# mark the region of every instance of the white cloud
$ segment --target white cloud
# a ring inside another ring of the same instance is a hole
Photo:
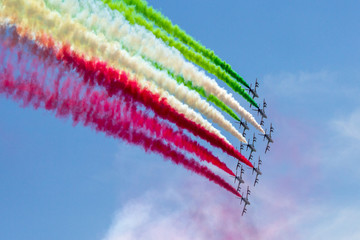
[[[311,219],[308,219],[309,223],[304,222],[304,235],[307,235],[306,239],[311,240],[326,239],[333,240],[338,239],[355,240],[360,239],[360,230],[358,227],[360,219],[360,209],[358,205],[352,206],[343,206],[340,204],[331,208],[325,204],[325,206],[323,205],[313,206],[313,210],[317,212],[316,216]]]
[[[291,174],[282,174],[271,169],[273,176],[263,176],[261,183],[251,192],[251,204],[245,217],[241,217],[242,209],[239,205],[238,200],[230,194],[221,190],[216,186],[197,176],[190,175],[182,176],[185,182],[171,182],[162,189],[148,191],[143,195],[124,204],[117,214],[109,231],[103,240],[168,239],[205,239],[209,240],[228,239],[287,240],[344,239],[357,240],[360,234],[357,228],[360,218],[360,209],[353,200],[350,206],[344,206],[341,201],[328,201],[328,197],[333,199],[332,193],[317,193],[313,183],[322,185],[329,183],[315,180],[318,176],[318,165],[329,161],[329,153],[337,163],[342,156],[334,146],[329,149],[327,145],[319,145],[319,153],[326,152],[325,156],[317,153],[314,149],[303,148],[306,139],[294,143],[303,151],[296,151],[292,149],[273,154],[273,159],[267,159],[274,164],[281,165],[286,161],[274,161],[278,157],[286,159],[289,166],[285,170]],[[348,134],[343,134],[342,127],[349,126],[357,120],[356,110],[349,118],[333,121],[341,127],[335,131],[335,136],[344,140]],[[292,135],[298,135],[298,131],[306,135],[310,130],[298,123],[289,122],[289,126],[297,126],[293,131],[284,129]],[[315,166],[309,165],[308,161],[313,162],[316,157],[322,158]],[[334,144],[332,140],[324,136],[324,140]],[[301,174],[292,174],[294,170],[301,171]]]
[[[360,231],[357,227],[360,219],[360,208],[356,206],[344,207],[340,204],[333,206],[325,202],[316,202],[311,203],[295,197],[285,193],[283,188],[274,192],[269,183],[261,185],[252,198],[252,203],[246,216],[241,217],[241,207],[237,204],[237,200],[226,193],[218,195],[218,189],[206,186],[195,179],[191,179],[191,186],[187,185],[167,187],[163,192],[149,191],[138,198],[127,203],[119,210],[110,229],[103,240],[129,240],[142,239],[153,240],[178,239],[205,240],[235,239],[280,240],[284,239],[301,240],[325,239],[332,240],[345,239],[356,240],[360,235]]]
[[[329,171],[337,171],[341,170],[346,171],[347,174],[346,179],[352,179],[356,178],[359,179],[360,169],[360,163],[358,160],[360,157],[359,149],[360,139],[360,108],[358,109],[352,110],[352,112],[342,115],[333,119],[328,120],[328,124],[324,125],[328,128],[324,127],[327,133],[323,138],[322,156],[321,159],[323,163],[323,168],[325,168]]]
[[[197,231],[194,227],[190,225],[189,216],[185,216],[189,209],[188,209],[187,201],[170,188],[165,191],[160,193],[152,192],[148,192],[139,198],[128,203],[117,213],[113,224],[104,240],[121,240],[146,239],[150,240],[175,239],[203,239],[200,235],[201,231]],[[175,208],[168,206],[175,203],[174,202],[180,205]]]
[[[164,239],[205,239],[209,240],[226,239],[295,240],[336,239],[360,239],[360,232],[357,228],[360,218],[360,209],[356,204],[356,200],[349,200],[351,205],[343,205],[342,199],[337,197],[338,193],[315,192],[320,188],[333,184],[324,180],[321,175],[328,174],[325,169],[335,170],[333,163],[345,166],[344,160],[358,155],[358,145],[360,138],[360,108],[348,115],[334,120],[323,119],[331,125],[322,124],[321,130],[300,120],[281,116],[277,133],[277,138],[268,160],[273,168],[266,170],[260,184],[252,191],[251,204],[245,217],[241,217],[241,210],[235,197],[199,177],[187,174],[180,179],[186,179],[186,183],[171,182],[161,190],[152,190],[124,204],[118,212],[110,229],[103,240]],[[301,72],[296,74],[286,73],[264,77],[277,85],[266,86],[274,90],[272,94],[278,95],[283,99],[291,95],[300,97],[304,94],[311,96],[333,96],[336,87],[338,96],[345,93],[350,94],[358,89],[349,90],[347,86],[339,86],[339,76],[328,71],[320,71],[316,73]],[[336,176],[329,179],[338,183],[342,180]],[[271,176],[265,174],[271,172]]]
[[[334,128],[338,131],[339,135],[343,135],[342,136],[351,138],[358,141],[360,140],[360,109],[356,109],[358,110],[353,111],[349,116],[343,117],[339,119],[333,120],[331,123]]]
[[[296,226],[304,217],[307,211],[299,211],[300,208],[296,207],[297,201],[290,195],[279,193],[283,190],[274,191],[270,184],[263,184],[252,194],[252,203],[246,216],[241,216],[242,207],[236,198],[226,192],[219,193],[218,187],[204,182],[196,177],[189,177],[185,184],[179,184],[175,186],[169,186],[162,191],[149,191],[138,198],[127,203],[117,213],[112,226],[103,240],[164,239],[190,239],[195,240],[242,239],[277,240],[293,238]]]

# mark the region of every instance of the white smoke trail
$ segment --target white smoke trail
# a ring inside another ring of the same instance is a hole
[[[93,0],[45,0],[49,6],[55,7],[60,12],[69,14],[80,22],[99,34],[104,34],[104,36],[113,41],[119,41],[133,54],[139,53],[146,56],[151,59],[160,63],[177,74],[183,75],[186,80],[191,80],[197,86],[204,87],[205,91],[216,96],[227,105],[238,113],[247,121],[260,131],[264,133],[263,129],[256,121],[252,114],[247,111],[224,89],[217,85],[215,81],[207,76],[195,66],[184,59],[179,51],[174,48],[169,47],[142,26],[136,25],[132,25],[117,11],[113,11],[101,2]]]
[[[61,42],[65,42],[71,38],[75,45],[81,49],[86,41],[85,45],[90,43],[91,47],[95,45],[91,38],[90,41],[84,36],[79,34],[80,32],[75,28],[78,31],[71,33],[70,29],[74,29],[72,25],[67,21],[62,22],[60,21],[60,16],[51,12],[45,10],[38,2],[34,3],[33,1],[24,2],[23,0],[15,1],[0,1],[0,7],[3,2],[3,6],[0,10],[1,12],[0,16],[3,21],[6,16],[7,20],[11,19],[16,23],[26,28],[37,29],[37,31],[44,31],[42,23],[47,23],[48,31],[55,34],[51,35]],[[149,82],[139,81],[140,84],[156,93],[160,93],[161,96],[166,98],[172,106],[178,111],[183,114],[189,119],[204,127],[209,131],[216,134],[227,141],[225,137],[206,120],[200,115],[178,100]],[[85,48],[82,52],[84,54],[87,50],[93,52],[94,49]],[[29,18],[27,18],[27,14],[31,14]],[[38,16],[35,18],[31,16],[32,15]],[[60,32],[55,30],[60,28]],[[18,6],[22,6],[22,8],[17,8]],[[100,49],[104,49],[101,45]],[[94,52],[92,56],[96,56]]]
[[[160,96],[160,99],[167,99],[168,104],[174,108],[180,113],[185,115],[185,117],[192,120],[196,122],[204,123],[203,127],[209,126],[209,123],[205,120],[203,120],[202,116],[198,113],[191,109],[186,105],[180,102],[179,100],[172,96],[166,91],[157,87],[153,82],[146,81],[145,79],[141,79],[136,82],[139,84],[140,89],[146,89],[150,91],[155,94]],[[35,35],[26,31],[19,32],[21,35],[25,34],[27,38],[31,39],[36,42],[41,46],[42,43],[37,40]],[[2,18],[0,13],[0,26],[5,25],[9,26],[9,25],[13,24],[7,19]],[[207,130],[221,137],[221,133],[215,128],[211,128]],[[54,46],[54,49],[60,49],[61,46]],[[226,138],[222,138],[229,144],[230,144]],[[2,4],[0,1],[0,10],[2,6]],[[46,73],[43,74],[46,75]]]
[[[143,79],[138,81],[138,82],[142,89],[146,88],[147,89],[156,94],[158,94],[163,98],[167,99],[168,103],[173,107],[180,113],[184,114],[187,118],[192,120],[197,123],[199,123],[209,131],[213,133],[214,133],[222,138],[228,143],[230,144],[228,140],[224,137],[222,135],[219,130],[215,128],[211,126],[211,124],[198,113],[191,109],[189,109],[187,105],[182,103],[178,99],[171,95],[166,91],[158,87],[153,83]],[[212,128],[206,128],[209,124]]]
[[[225,119],[221,113],[200,97],[198,93],[182,85],[178,85],[176,81],[167,75],[167,73],[157,70],[139,56],[130,56],[128,52],[122,50],[120,44],[112,42],[110,44],[102,35],[98,36],[93,33],[88,31],[85,27],[74,21],[67,15],[61,16],[56,12],[49,10],[42,1],[7,0],[2,0],[5,6],[5,12],[10,18],[16,12],[20,13],[21,22],[30,24],[30,29],[34,28],[48,32],[61,41],[69,41],[87,55],[92,57],[99,56],[104,60],[110,63],[117,68],[122,68],[126,67],[128,70],[132,70],[137,77],[142,76],[146,79],[153,80],[160,87],[168,91],[181,101],[198,110],[241,141],[246,142],[245,138],[232,126],[230,122]],[[14,6],[22,6],[21,10]]]

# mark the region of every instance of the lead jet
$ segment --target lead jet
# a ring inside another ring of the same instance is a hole
[[[244,175],[244,170],[242,166],[241,167],[240,175],[238,176],[237,177],[237,173],[234,178],[234,183],[235,183],[237,179],[239,183],[238,184],[237,191],[239,192],[241,190],[241,186],[240,186],[243,182],[244,184],[244,181],[242,177],[243,173]]]
[[[250,143],[250,139],[248,139],[248,143],[246,144],[242,144],[242,146],[246,146],[246,152],[250,147],[250,154],[251,156],[253,152],[256,152],[256,149],[254,143],[255,145],[256,139],[255,134],[254,132],[253,139],[253,140],[251,144]]]
[[[270,124],[270,131],[268,134],[266,129],[265,134],[259,134],[265,138],[263,140],[267,139],[268,143],[267,141],[267,145],[266,147],[265,154],[269,149],[270,151],[270,147],[269,144],[272,143],[273,143],[273,139],[272,138],[271,133],[274,132],[274,127],[273,129],[272,124]]]
[[[241,199],[240,206],[244,200],[244,207],[242,213],[242,217],[247,211],[246,206],[249,205],[250,205],[250,203],[248,199],[248,197],[250,194],[251,193],[249,189],[249,185],[247,188],[247,192],[246,197],[245,199],[242,195]]]
[[[263,107],[262,109],[259,107],[253,111],[257,111],[258,116],[260,114],[261,116],[261,118],[260,125],[264,126],[262,125],[264,125],[264,121],[263,120],[267,118],[267,116],[265,112],[265,108],[267,107],[267,103],[266,102],[264,98],[263,103]]]
[[[258,82],[256,78],[255,86],[253,90],[251,87],[252,86],[251,84],[248,90],[250,95],[251,94],[253,95],[252,98],[257,98],[259,97],[257,93],[256,88],[259,87],[259,83]]]
[[[262,162],[260,158],[260,157],[259,155],[258,165],[256,169],[254,166],[253,171],[253,175],[255,171],[257,174],[256,173],[256,178],[254,183],[254,187],[259,181],[258,176],[263,174],[262,173],[260,170],[260,166]]]
[[[240,121],[236,122],[239,123],[239,128],[240,130],[242,126],[244,128],[243,133],[244,138],[246,134],[245,133],[246,130],[249,130],[249,128],[246,121],[241,118]]]

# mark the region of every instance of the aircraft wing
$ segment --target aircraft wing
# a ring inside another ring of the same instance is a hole
[[[267,148],[268,148],[270,144],[270,140],[268,140],[267,144]]]
[[[256,178],[254,182],[254,186],[257,185],[255,184],[259,182],[258,176],[260,175],[258,174],[257,173]]]
[[[242,216],[247,212],[246,205],[245,203],[242,213]]]

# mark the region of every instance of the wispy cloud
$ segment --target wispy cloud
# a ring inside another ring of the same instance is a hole
[[[360,209],[358,205],[342,206],[333,206],[332,208],[328,206],[318,204],[320,205],[313,206],[310,210],[316,213],[311,215],[314,217],[308,219],[302,224],[303,228],[303,234],[308,237],[302,239],[314,240],[323,239],[338,239],[355,240],[360,239],[360,230],[358,227],[360,216]]]
[[[311,72],[301,71],[297,73],[284,72],[276,74],[269,74],[264,76],[264,81],[267,87],[276,88],[276,94],[279,94],[283,96],[292,96],[301,94],[306,94],[314,92],[321,92],[326,91],[329,89],[323,86],[335,85],[338,77],[338,74],[330,72],[326,70],[315,72]]]
[[[336,239],[359,239],[360,231],[357,227],[360,217],[360,209],[354,196],[345,200],[340,196],[346,192],[331,186],[346,184],[343,180],[345,175],[333,175],[334,165],[344,165],[344,160],[352,156],[357,156],[360,137],[360,130],[357,124],[360,120],[360,110],[343,110],[344,114],[329,118],[329,115],[310,114],[304,119],[300,119],[290,111],[286,113],[282,112],[281,104],[288,105],[288,100],[306,95],[310,97],[322,96],[329,97],[340,96],[349,91],[349,86],[339,86],[339,75],[324,71],[314,73],[281,74],[270,76],[272,84],[279,79],[279,86],[265,86],[267,92],[273,89],[272,96],[278,107],[271,114],[276,130],[274,134],[275,143],[264,161],[263,170],[264,174],[259,185],[251,192],[251,204],[245,217],[241,217],[241,209],[237,199],[195,176],[177,174],[177,180],[162,185],[162,189],[151,190],[125,203],[117,213],[112,225],[103,240],[142,239],[208,239],[212,240],[223,239],[295,240]],[[310,99],[303,98],[304,103],[313,108]],[[330,96],[336,86],[341,91]],[[355,93],[359,89],[350,90]],[[355,158],[352,162],[357,163]],[[346,189],[355,190],[349,187]]]
[[[104,240],[141,239],[196,239],[194,240],[208,239],[212,240],[219,239],[258,239],[259,234],[251,219],[240,218],[241,211],[235,203],[236,199],[219,195],[217,189],[210,187],[205,191],[198,189],[205,186],[195,178],[190,179],[195,182],[196,186],[188,181],[185,185],[179,184],[176,189],[172,186],[165,189],[161,192],[148,192],[139,198],[128,203],[117,213],[113,224]]]
[[[287,121],[283,119],[284,125],[289,127],[281,132],[289,132],[288,136],[304,134],[304,138],[291,139],[295,142],[284,152],[274,150],[266,161],[268,169],[264,169],[265,175],[260,184],[251,192],[251,204],[245,217],[241,217],[242,208],[239,204],[239,200],[225,192],[221,192],[217,187],[205,182],[199,177],[186,175],[182,177],[182,183],[171,181],[160,190],[149,190],[140,196],[125,203],[116,214],[112,225],[103,240],[142,239],[208,239],[212,240],[225,239],[258,239],[262,240],[301,239],[298,226],[305,221],[313,216],[308,208],[309,202],[303,194],[315,176],[306,174],[307,178],[302,179],[304,174],[293,174],[300,169],[309,168],[308,162],[302,160],[301,142],[306,142],[307,126],[295,121]],[[290,174],[299,181],[296,187],[286,184],[290,180]],[[287,174],[280,174],[278,169],[286,169]],[[291,128],[296,122],[297,128]],[[253,175],[249,184],[253,183]],[[285,142],[285,138],[278,141]],[[292,156],[297,159],[296,164]],[[299,154],[294,154],[295,149]],[[249,175],[249,171],[245,173]]]
[[[353,141],[360,141],[360,109],[356,109],[351,113],[346,116],[341,117],[332,121],[331,124],[338,132],[338,134],[344,136],[342,137],[348,138]]]
[[[360,231],[357,227],[357,221],[360,216],[360,209],[355,206],[344,208],[329,205],[325,202],[305,203],[287,194],[280,190],[275,192],[268,190],[269,184],[262,185],[254,198],[253,205],[245,217],[241,217],[241,208],[236,203],[237,199],[232,198],[225,194],[218,194],[217,189],[202,183],[196,178],[187,179],[186,184],[179,184],[175,186],[169,186],[162,191],[149,191],[135,199],[128,202],[117,212],[112,225],[103,240],[124,240],[147,239],[151,240],[176,239],[200,240],[207,239],[212,240],[229,239],[286,240],[291,239],[295,240],[320,239],[346,239],[355,240],[359,236]]]
[[[340,106],[345,107],[354,104],[355,102],[359,102],[358,96],[360,92],[360,71],[345,72],[340,72],[324,69],[325,70],[313,71],[299,71],[294,73],[288,72],[283,72],[275,74],[268,74],[263,77],[263,87],[259,88],[265,92],[266,92],[267,97],[283,103],[285,106],[289,106],[297,109],[301,109],[305,107],[309,109],[316,109],[319,117],[327,112],[336,112]]]

